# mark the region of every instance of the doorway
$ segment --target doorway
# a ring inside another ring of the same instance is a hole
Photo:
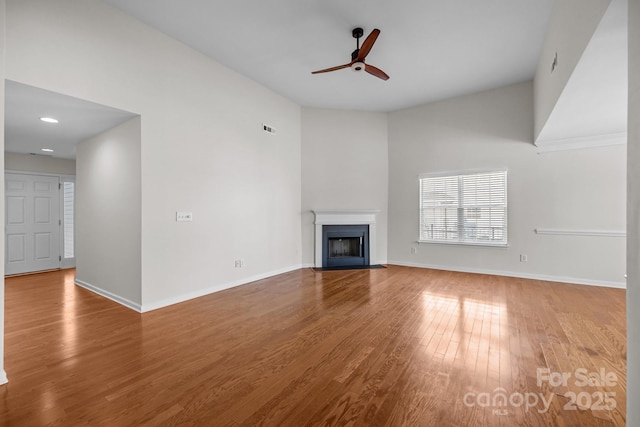
[[[75,190],[75,168],[76,146],[136,116],[132,113],[13,81],[5,80],[5,131],[4,140],[5,162],[5,274],[10,275],[54,269],[75,267]]]
[[[5,275],[13,275],[62,268],[69,268],[75,266],[74,241],[74,179],[61,176],[20,173],[5,173],[5,204],[6,208],[5,223]]]

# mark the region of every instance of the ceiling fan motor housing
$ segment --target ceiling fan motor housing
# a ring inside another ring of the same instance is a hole
[[[356,72],[361,71],[363,71],[365,68],[365,63],[363,62],[355,62],[351,65],[351,69]]]

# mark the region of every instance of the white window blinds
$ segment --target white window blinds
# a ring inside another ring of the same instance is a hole
[[[488,172],[441,176],[420,176],[420,241],[458,243],[499,246],[507,245],[507,171],[492,171]]]
[[[63,240],[64,258],[75,258],[74,249],[74,200],[75,182],[63,182]]]

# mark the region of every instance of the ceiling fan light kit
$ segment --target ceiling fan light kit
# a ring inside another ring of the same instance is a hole
[[[357,41],[357,47],[351,54],[351,62],[341,65],[325,69],[311,72],[313,74],[324,73],[338,70],[346,68],[351,68],[354,72],[365,71],[370,74],[383,80],[388,80],[389,76],[385,72],[374,66],[365,63],[365,59],[371,50],[380,33],[380,29],[374,29],[367,37],[360,47],[360,38],[364,33],[363,29],[359,27],[352,29],[352,35]]]
[[[363,62],[353,62],[355,63],[351,64],[351,69],[356,72],[365,70],[365,63]]]

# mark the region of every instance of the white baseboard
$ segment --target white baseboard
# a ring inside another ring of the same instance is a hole
[[[213,286],[162,300],[143,304],[140,311],[143,313],[158,309],[200,297],[231,288],[278,275],[281,274],[300,269],[304,266],[300,264],[291,266],[261,274],[241,279],[227,283]]]
[[[390,260],[389,264],[393,265],[451,271],[469,273],[492,275],[521,278],[555,282],[615,288],[626,289],[626,282],[618,282],[595,280],[580,278],[536,274],[517,272],[474,268],[447,266],[397,261]]]
[[[75,284],[106,298],[107,298],[124,306],[138,312],[142,312],[141,309],[141,305],[119,296],[108,291],[102,289],[84,281],[76,279]]]
[[[314,268],[313,264],[306,263],[291,266],[227,283],[213,286],[162,300],[141,305],[94,286],[86,282],[76,279],[75,283],[82,287],[138,312],[143,313],[158,309],[245,284],[297,270],[303,268]],[[402,266],[471,273],[504,276],[574,284],[619,288],[626,289],[626,283],[622,282],[599,281],[581,278],[554,276],[495,270],[436,265],[389,260],[378,263]],[[0,370],[0,385],[5,378],[4,372]]]
[[[8,383],[8,379],[5,371],[3,370],[5,369],[0,369],[0,385]]]

